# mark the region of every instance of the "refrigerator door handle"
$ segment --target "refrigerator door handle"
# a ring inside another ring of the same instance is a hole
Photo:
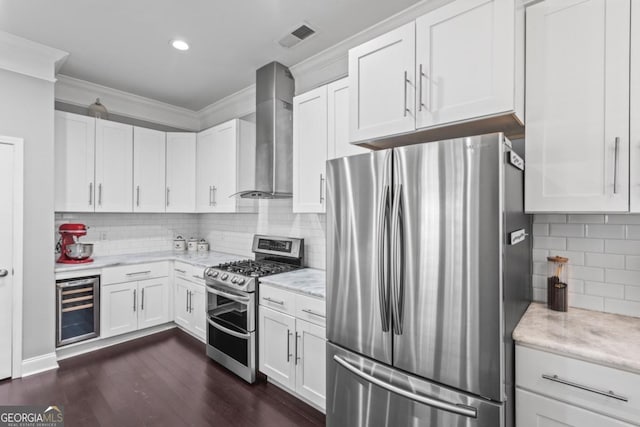
[[[402,290],[404,277],[402,265],[403,261],[403,253],[402,218],[401,199],[402,185],[397,183],[394,192],[393,204],[391,214],[392,222],[391,229],[391,293],[393,317],[393,324],[394,334],[398,335],[402,335],[403,330],[402,325],[403,299],[403,294]]]
[[[334,355],[333,360],[353,374],[363,379],[388,391],[414,401],[428,406],[447,411],[460,415],[472,418],[477,418],[477,409],[469,406],[444,401],[412,392],[386,382],[367,373],[354,366],[348,361],[338,355]]]
[[[377,244],[378,252],[377,256],[378,272],[378,281],[379,299],[381,316],[382,328],[383,332],[388,332],[390,328],[388,293],[388,276],[384,273],[386,272],[385,263],[385,248],[384,241],[387,230],[388,216],[389,194],[390,190],[389,185],[385,185],[383,191],[382,202],[380,206],[377,239]]]

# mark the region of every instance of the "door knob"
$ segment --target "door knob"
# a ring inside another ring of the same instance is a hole
[[[8,274],[9,273],[8,270],[4,269],[0,269],[0,277],[6,277]]]

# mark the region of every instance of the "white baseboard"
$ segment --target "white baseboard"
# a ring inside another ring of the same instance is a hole
[[[58,368],[57,358],[55,352],[23,360],[22,363],[22,377],[26,377],[31,375]]]
[[[70,345],[57,349],[55,354],[58,360],[62,360],[108,347],[125,342],[133,340],[160,332],[175,328],[176,324],[172,322],[161,325],[140,330],[117,336],[102,339],[102,338],[93,339],[93,340]]]

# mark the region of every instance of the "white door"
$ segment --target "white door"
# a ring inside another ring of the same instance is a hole
[[[138,322],[138,329],[146,328],[169,322],[170,318],[169,311],[169,281],[167,277],[163,278],[145,280],[138,282],[139,301]]]
[[[601,427],[631,427],[631,424],[620,421],[580,408],[564,403],[554,399],[549,399],[533,393],[516,388],[516,425],[519,427],[584,427],[588,426]]]
[[[166,148],[165,141],[166,137],[165,132],[138,127],[134,127],[133,175],[134,191],[133,212],[165,212],[165,188]]]
[[[215,176],[214,171],[219,162],[216,155],[215,144],[215,128],[211,128],[197,134],[197,139],[196,180],[196,194],[197,212],[211,212],[215,211],[213,203],[213,191]]]
[[[3,201],[0,205],[0,248],[0,380],[12,376],[12,367],[13,333],[12,329],[13,303],[13,277],[12,273],[13,259],[13,231],[14,223],[13,219],[14,199],[14,146],[0,141],[0,197]]]
[[[94,180],[95,160],[95,118],[55,110],[55,210],[59,212],[63,211],[80,212],[94,212],[95,199],[96,192]]]
[[[417,83],[416,110],[416,128],[422,128],[514,110],[514,41],[514,0],[457,0],[416,19],[416,77]]]
[[[414,101],[415,89],[414,71],[415,67],[415,22],[412,22],[350,50],[348,59],[350,95],[350,141],[360,141],[412,131],[415,129]]]
[[[559,211],[588,212],[616,212],[627,211],[629,207],[629,107],[630,0],[548,0],[527,8],[526,85],[526,140],[525,209],[530,212]]]
[[[296,392],[322,408],[325,408],[326,402],[326,329],[303,320],[297,319],[296,322]]]
[[[231,196],[237,192],[236,180],[236,156],[238,132],[238,120],[235,119],[219,125],[214,128],[214,143],[213,141],[215,161],[211,165],[213,176],[212,203],[212,210],[215,212],[236,212],[236,198]]]
[[[196,198],[196,133],[167,133],[166,138],[166,212],[195,212]]]
[[[295,356],[294,352],[295,342],[295,318],[275,311],[263,306],[259,306],[259,355],[260,371],[281,384],[293,390],[295,389]]]
[[[630,211],[636,213],[640,212],[640,7],[634,7],[630,10],[632,15],[631,22],[631,56],[630,75],[631,79],[630,100],[630,171]]]
[[[195,335],[203,341],[206,339],[206,329],[207,325],[206,318],[206,294],[204,286],[198,285],[191,285],[190,308],[190,312],[192,319],[192,330]]]
[[[328,119],[327,124],[328,148],[327,157],[330,159],[369,152],[371,150],[349,143],[349,78],[344,78],[327,85],[327,109]]]
[[[133,212],[133,128],[129,125],[97,119],[96,124],[96,167],[95,174],[96,178],[97,194],[96,212]]]
[[[138,316],[138,301],[137,282],[129,282],[125,283],[103,286],[101,288],[101,337],[104,338],[118,335],[137,330],[138,326],[137,318]]]
[[[185,328],[191,330],[192,326],[191,316],[189,312],[189,299],[190,301],[189,293],[191,290],[191,284],[183,279],[177,278],[175,279],[174,294],[174,311],[175,323]]]
[[[293,101],[293,212],[325,212],[325,188],[327,152],[328,148],[327,139],[327,86],[323,86],[295,97]]]

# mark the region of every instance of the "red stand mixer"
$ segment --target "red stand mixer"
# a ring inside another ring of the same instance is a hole
[[[59,240],[57,246],[60,252],[60,256],[57,261],[58,263],[73,264],[89,263],[94,261],[91,257],[93,250],[93,244],[87,243],[79,243],[79,238],[86,235],[88,227],[83,224],[62,224],[59,228],[60,239]]]

